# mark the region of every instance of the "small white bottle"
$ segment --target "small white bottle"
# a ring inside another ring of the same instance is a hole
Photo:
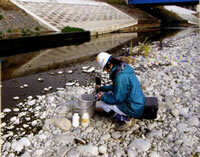
[[[72,118],[72,126],[74,127],[78,127],[79,126],[79,122],[80,118],[78,113],[74,113],[74,114]]]
[[[90,121],[89,118],[89,114],[88,113],[84,113],[82,116],[81,123],[81,125],[85,127],[89,125]]]

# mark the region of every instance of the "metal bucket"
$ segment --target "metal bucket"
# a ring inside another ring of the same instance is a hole
[[[78,108],[76,108],[80,111],[78,111],[81,116],[85,113],[88,113],[90,117],[93,117],[94,115],[96,105],[95,96],[92,94],[83,94],[79,97],[78,102]]]

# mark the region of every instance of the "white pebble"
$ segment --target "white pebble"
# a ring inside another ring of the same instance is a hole
[[[74,73],[72,72],[74,71],[70,70],[66,72],[69,74]]]
[[[12,122],[16,121],[17,117],[15,117],[17,116],[13,117],[9,120]]]
[[[27,86],[28,88],[28,84],[27,84],[22,85],[26,88]]]
[[[5,113],[8,113],[12,111],[10,110],[12,109],[6,108],[2,111]]]
[[[37,120],[33,120],[35,121],[32,121],[31,125],[34,126],[38,125],[37,124]]]
[[[42,78],[38,78],[39,83],[40,82],[43,82],[45,80]]]
[[[18,114],[18,116],[19,118],[24,116],[28,113],[26,112],[22,112]]]
[[[91,66],[86,66],[82,67],[83,70],[85,70],[89,68]]]
[[[23,124],[24,129],[25,128],[28,128],[30,126],[26,124]]]
[[[58,74],[63,74],[63,71],[59,71]]]
[[[71,86],[75,84],[74,82],[69,82],[65,84],[67,86]]]
[[[44,88],[44,91],[49,91],[49,89],[48,88]]]
[[[19,100],[19,97],[17,96],[12,98],[15,100]]]
[[[14,112],[18,112],[19,110],[19,108],[14,108],[13,110]]]

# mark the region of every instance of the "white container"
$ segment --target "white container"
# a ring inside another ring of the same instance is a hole
[[[78,113],[74,113],[73,117],[72,118],[72,126],[74,127],[78,127],[79,125],[80,118]]]
[[[81,125],[85,127],[89,125],[90,122],[89,115],[88,113],[84,113],[82,116],[81,123]]]

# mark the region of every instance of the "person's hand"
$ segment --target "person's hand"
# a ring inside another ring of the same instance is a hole
[[[97,100],[101,100],[101,98],[104,93],[102,92],[101,92],[97,94]]]
[[[95,88],[97,94],[99,91],[100,85],[96,85]]]

